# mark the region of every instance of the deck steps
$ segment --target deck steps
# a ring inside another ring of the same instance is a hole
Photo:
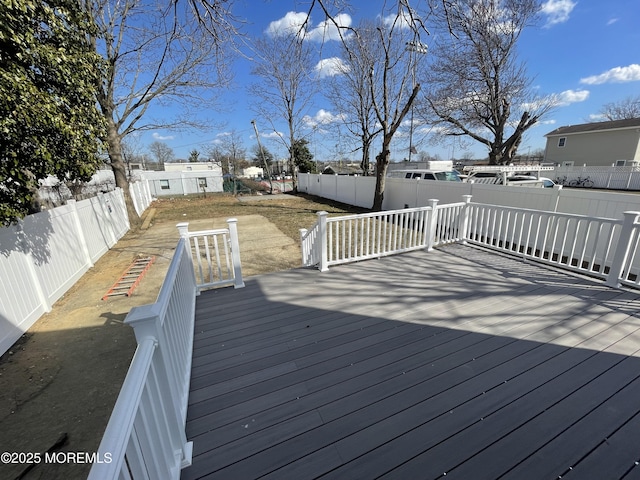
[[[155,256],[151,256],[151,257],[139,258],[135,260],[105,294],[101,300],[105,300],[112,296],[116,296],[121,295],[130,296],[140,282],[155,260]]]

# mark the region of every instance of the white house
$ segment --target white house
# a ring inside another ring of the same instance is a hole
[[[545,163],[552,163],[562,166],[635,166],[640,164],[640,118],[632,119],[590,123],[560,127],[546,135]]]
[[[265,177],[264,176],[264,172],[263,168],[254,166],[243,169],[242,173],[242,177],[249,178]]]
[[[223,178],[221,170],[219,168],[213,171],[204,170],[196,171],[138,171],[137,174],[140,178],[148,180],[152,197],[198,194],[223,191]]]
[[[212,162],[190,162],[186,163],[164,163],[164,171],[182,171],[186,172],[195,171],[209,171],[218,172],[221,176],[222,172],[222,169],[220,165],[216,163]]]

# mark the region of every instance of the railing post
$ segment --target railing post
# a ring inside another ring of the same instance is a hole
[[[327,229],[327,222],[328,212],[324,211],[317,212],[318,220],[318,236],[315,243],[316,247],[320,249],[317,256],[319,260],[319,268],[321,272],[328,270],[328,255],[327,248],[328,244]]]
[[[472,195],[463,195],[464,205],[461,214],[459,218],[458,233],[458,241],[463,244],[467,244],[468,228],[470,205]]]
[[[437,215],[436,208],[437,210],[438,199],[429,199],[427,203],[430,208],[429,214],[427,222],[426,243],[427,251],[432,251],[434,243],[435,235],[437,227]]]
[[[304,228],[300,228],[299,230],[300,238],[301,249],[302,261],[302,266],[308,266],[306,265],[305,240],[305,236],[307,235],[308,231],[308,230]]]
[[[229,229],[231,246],[232,262],[234,273],[234,288],[243,288],[245,285],[243,281],[240,254],[240,249],[237,228],[237,218],[229,218],[227,222]]]
[[[176,224],[180,237],[186,239],[188,236],[188,227],[189,223],[187,222],[184,222]]]
[[[619,280],[623,270],[625,262],[628,257],[634,227],[640,219],[640,212],[632,211],[626,211],[624,214],[624,220],[617,244],[615,248],[613,261],[608,273],[606,281],[606,285],[615,288],[619,288],[621,284]]]

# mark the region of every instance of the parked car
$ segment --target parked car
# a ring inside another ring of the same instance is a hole
[[[456,170],[438,170],[416,169],[412,169],[410,170],[396,170],[389,173],[387,177],[393,178],[416,179],[447,181],[452,181],[461,182],[462,180]]]

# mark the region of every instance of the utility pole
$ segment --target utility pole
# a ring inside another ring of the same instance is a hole
[[[264,154],[259,137],[259,135],[255,120],[251,120],[251,124],[253,125],[256,136],[257,141],[261,157],[262,157],[263,164],[267,173],[270,187],[270,194],[273,194],[273,188],[271,170],[269,166],[266,161]]]
[[[416,80],[417,54],[428,54],[428,46],[418,41],[411,41],[406,43],[406,50],[410,52],[410,60],[412,63],[412,76],[413,88],[415,88]],[[414,107],[412,102],[410,113],[410,127],[409,146],[408,161],[411,162],[411,156],[415,149],[413,145],[413,134],[414,112]]]

